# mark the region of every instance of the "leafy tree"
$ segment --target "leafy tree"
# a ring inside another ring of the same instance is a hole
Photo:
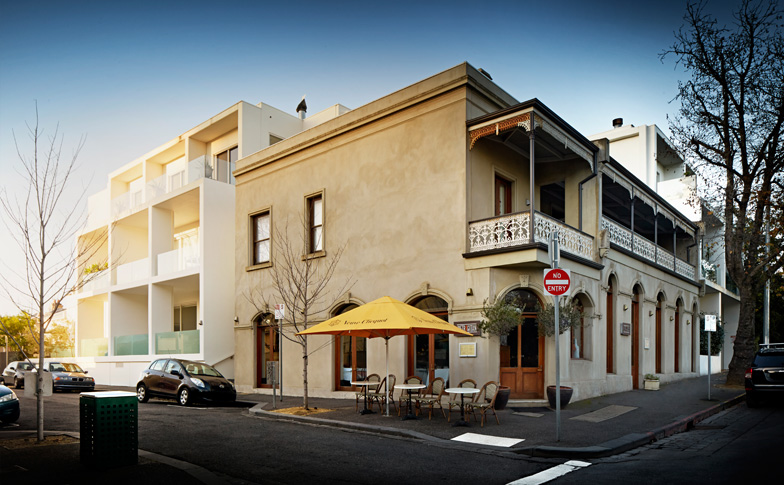
[[[765,280],[781,268],[784,261],[784,81],[784,42],[781,12],[775,0],[742,0],[734,13],[732,26],[722,26],[707,10],[709,2],[689,2],[684,17],[684,24],[676,34],[674,44],[662,54],[662,59],[671,55],[686,72],[687,79],[680,82],[678,96],[681,106],[670,125],[676,143],[702,178],[702,197],[720,211],[725,227],[723,243],[726,255],[727,271],[737,285],[740,297],[739,323],[727,378],[729,384],[741,385],[755,351],[755,321],[756,298]],[[770,221],[770,248],[766,252],[766,218]]]
[[[33,332],[28,328],[29,316],[24,314],[15,316],[0,316],[0,336],[7,336],[9,342],[9,361],[16,360],[22,360],[33,357],[37,352],[37,343],[33,337]]]

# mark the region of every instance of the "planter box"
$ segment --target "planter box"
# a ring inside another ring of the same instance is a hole
[[[647,390],[659,390],[660,381],[658,380],[651,380],[645,379],[644,382],[644,389]]]

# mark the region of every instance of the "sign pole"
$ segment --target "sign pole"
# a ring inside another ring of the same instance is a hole
[[[711,339],[711,333],[716,330],[717,320],[717,316],[710,314],[706,314],[704,319],[705,331],[707,332],[708,352],[707,350],[708,368],[708,401],[712,400],[711,399],[711,362],[712,358]]]
[[[712,358],[711,345],[711,331],[708,331],[708,360],[708,391],[707,398],[709,402],[711,399],[711,362]]]
[[[283,341],[282,331],[283,320],[285,316],[285,304],[275,304],[275,318],[278,322],[278,384],[280,387],[280,401],[283,402],[283,387],[282,383],[283,369],[282,349]]]
[[[555,369],[556,377],[555,390],[556,412],[556,441],[560,442],[560,431],[561,419],[560,412],[561,408],[560,395],[560,347],[559,343],[560,337],[560,297],[556,293],[554,297],[555,302],[554,311],[555,333]],[[550,235],[549,253],[552,269],[558,269],[560,257],[559,236],[558,231],[553,231]],[[545,277],[545,287],[547,293],[547,277]]]

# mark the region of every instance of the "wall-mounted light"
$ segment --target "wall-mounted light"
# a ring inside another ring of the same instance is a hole
[[[239,320],[238,316],[235,316],[233,320],[235,325],[238,325],[239,324]]]
[[[673,321],[674,319],[673,315],[672,317],[671,315],[669,318],[670,321]]]
[[[628,310],[628,307],[625,303],[623,306],[623,310],[626,311]]]
[[[472,288],[468,288],[466,292],[466,296],[473,296],[473,290]]]
[[[198,323],[200,325],[198,326],[202,326],[203,325],[203,321],[201,320],[200,319]]]
[[[653,316],[653,311],[649,311],[649,317]]]
[[[686,324],[689,325],[691,324],[691,321],[689,320],[687,320]]]

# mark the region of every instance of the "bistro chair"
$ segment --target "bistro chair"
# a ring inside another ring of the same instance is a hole
[[[484,384],[475,400],[468,404],[466,406],[476,420],[475,411],[479,411],[481,416],[481,427],[483,427],[487,411],[492,411],[498,424],[500,425],[494,406],[498,389],[498,383],[494,381],[490,381]]]
[[[387,394],[386,389],[387,383],[389,388],[388,390],[389,402],[397,412],[398,409],[393,396],[396,380],[396,376],[390,373],[388,382],[386,377],[382,379],[381,383],[375,392],[369,393],[369,399],[371,403],[371,409],[373,400],[379,404],[379,409],[383,411]]]
[[[413,398],[420,412],[423,405],[427,405],[429,408],[429,414],[428,419],[431,421],[434,405],[438,405],[441,410],[443,416],[446,418],[441,400],[445,392],[446,387],[443,378],[438,377],[432,381],[427,391],[424,395],[418,396]]]
[[[461,399],[460,395],[456,394],[451,394],[448,403],[448,413],[447,418],[448,422],[451,421],[451,413],[454,408],[460,413],[461,405]],[[477,383],[472,379],[465,379],[459,382],[457,387],[468,388],[477,388]],[[473,401],[469,400],[466,404],[466,408]]]
[[[407,390],[402,390],[400,397],[398,399],[400,406],[398,409],[398,415],[400,415],[403,409],[408,405],[409,399],[409,395]],[[405,384],[422,384],[422,378],[416,375],[412,375],[407,377],[404,381]],[[413,402],[414,398],[420,395],[420,391],[411,391],[411,398]]]
[[[365,396],[365,389],[360,389],[355,396],[355,411],[358,411],[358,403],[364,400]],[[370,374],[366,379],[366,381],[373,382],[380,382],[380,376],[377,374]],[[368,398],[371,392],[373,392],[378,389],[378,385],[374,388],[372,385],[367,388]]]

